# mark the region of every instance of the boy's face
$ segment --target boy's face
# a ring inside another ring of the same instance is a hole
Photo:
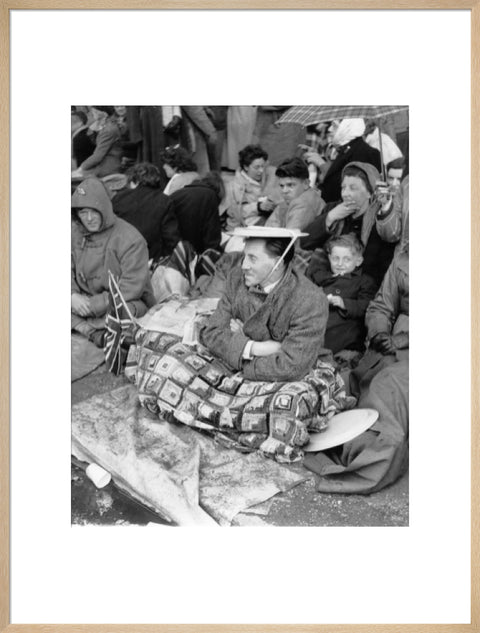
[[[282,195],[286,203],[289,204],[293,200],[299,196],[305,191],[309,188],[309,181],[293,177],[284,177],[286,178],[279,177],[278,182]]]
[[[356,267],[360,266],[363,260],[363,257],[352,250],[351,248],[342,246],[334,246],[328,256],[332,272],[335,275],[344,275],[353,272]]]

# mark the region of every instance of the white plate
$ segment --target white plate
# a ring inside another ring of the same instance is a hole
[[[371,409],[355,409],[343,412],[333,416],[329,421],[327,431],[310,434],[310,442],[302,449],[306,452],[316,452],[325,450],[342,444],[356,437],[373,425],[379,417],[379,413],[375,410]]]

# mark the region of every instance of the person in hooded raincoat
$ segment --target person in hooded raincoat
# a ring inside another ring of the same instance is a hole
[[[320,215],[311,222],[304,230],[309,235],[302,238],[300,244],[303,249],[310,250],[323,247],[328,238],[334,235],[353,233],[358,237],[364,246],[363,261],[363,272],[374,280],[378,289],[391,262],[395,251],[395,237],[391,236],[387,241],[382,225],[387,221],[387,217],[384,213],[382,203],[375,197],[375,190],[380,179],[380,174],[374,166],[368,163],[352,162],[345,166],[342,173],[342,187],[341,200],[327,204]]]
[[[372,147],[364,140],[363,135],[365,131],[365,124],[363,119],[343,119],[333,135],[332,142],[337,149],[337,154],[326,173],[321,186],[321,194],[326,203],[333,202],[339,199],[341,191],[342,175],[343,170],[346,165],[352,162],[361,162],[370,164],[379,170],[381,169],[381,158],[380,153],[377,149]]]
[[[155,302],[148,271],[148,250],[146,241],[132,225],[114,215],[111,201],[105,186],[98,178],[90,177],[83,181],[73,193],[71,205],[72,210],[71,279],[71,329],[87,337],[99,347],[103,346],[105,327],[105,316],[109,307],[108,274],[111,270],[133,316],[141,317]]]

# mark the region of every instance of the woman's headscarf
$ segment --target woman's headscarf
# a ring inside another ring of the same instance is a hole
[[[363,118],[353,118],[351,119],[343,119],[337,129],[333,137],[332,142],[337,148],[347,144],[354,139],[363,135],[365,130],[365,124]]]

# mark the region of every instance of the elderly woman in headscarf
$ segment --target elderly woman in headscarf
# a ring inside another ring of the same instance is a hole
[[[340,199],[325,206],[321,214],[304,229],[309,235],[301,239],[301,247],[307,250],[321,249],[330,236],[350,233],[354,233],[364,246],[363,273],[373,278],[378,289],[392,260],[395,248],[395,241],[399,240],[391,235],[387,240],[383,225],[389,221],[389,206],[383,204],[376,194],[377,184],[380,180],[380,174],[372,164],[361,162],[351,162],[343,168],[341,176],[341,188]]]
[[[325,175],[321,187],[322,198],[326,203],[337,201],[340,197],[341,193],[342,171],[347,164],[353,162],[359,162],[371,164],[379,170],[381,169],[381,161],[380,152],[366,143],[363,137],[365,130],[364,120],[360,118],[353,119],[343,119],[338,126],[333,135],[332,142],[337,152],[336,156]],[[317,155],[311,152],[304,156],[307,162],[317,164]]]

